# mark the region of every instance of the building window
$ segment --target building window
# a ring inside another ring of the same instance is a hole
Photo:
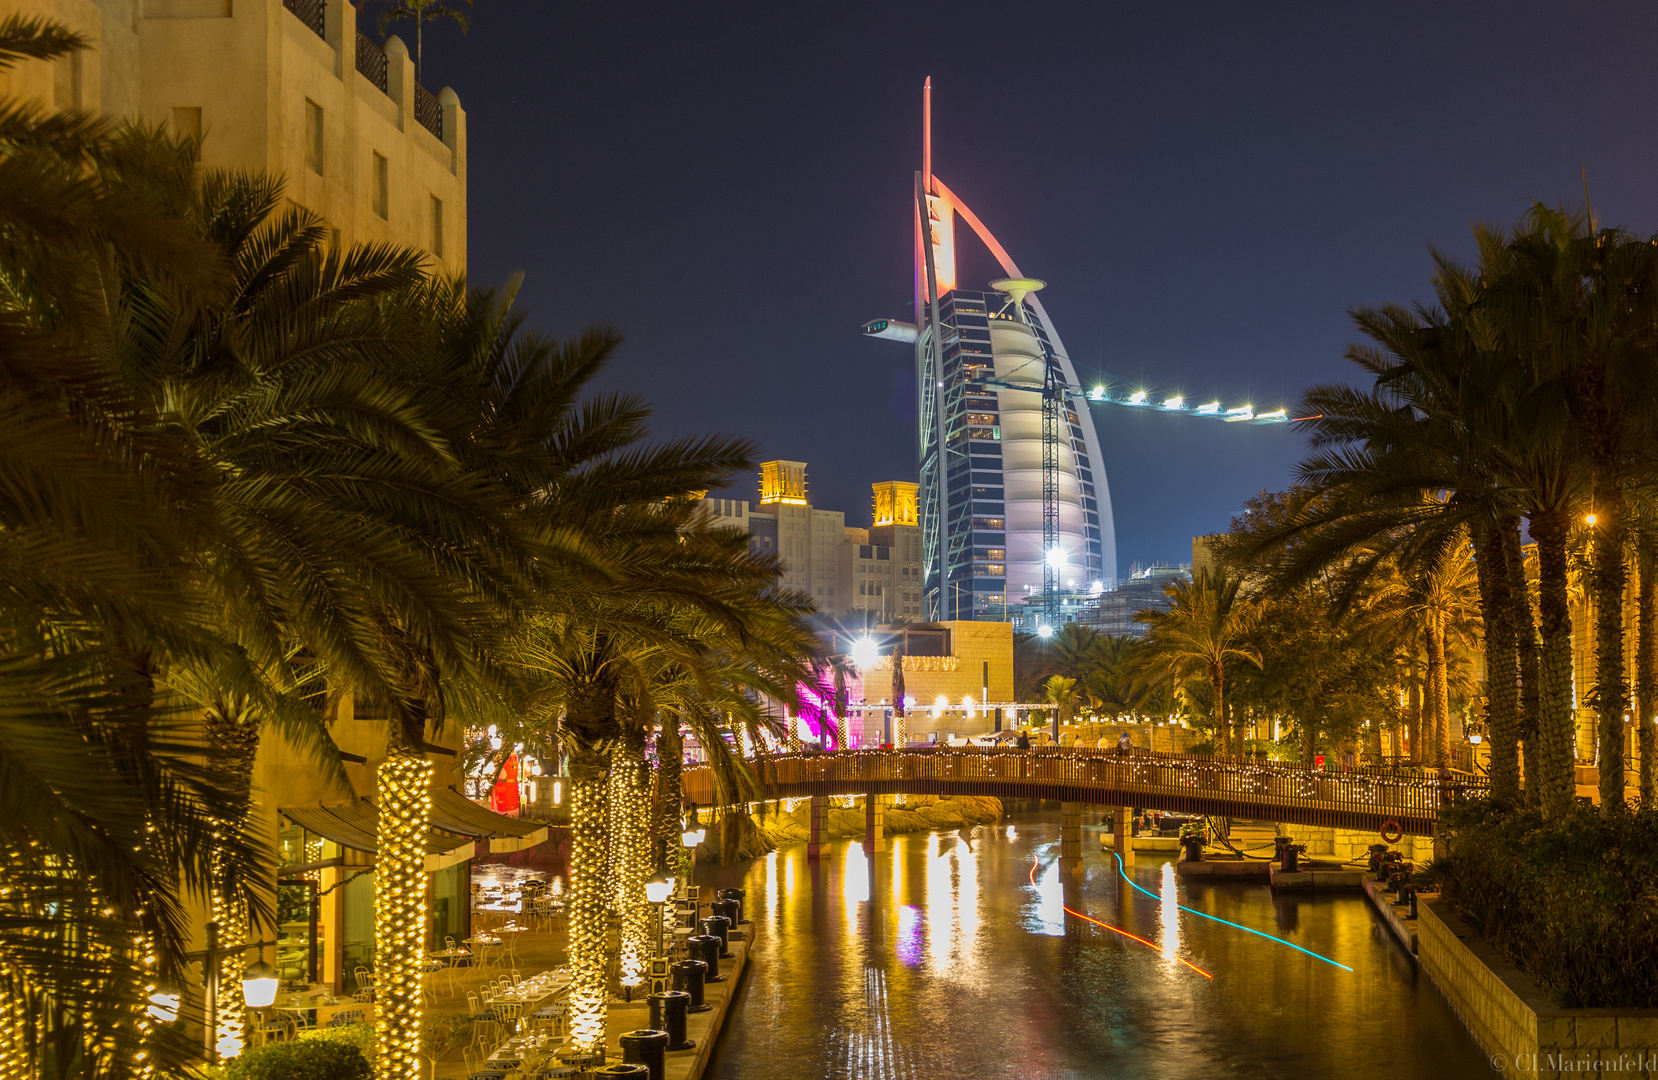
[[[74,51],[53,61],[53,106],[60,111],[83,109],[83,75],[82,52]]]
[[[324,175],[325,152],[324,147],[324,114],[320,105],[308,99],[305,103],[305,142],[306,166],[319,175]]]
[[[196,145],[195,160],[200,160],[200,145],[202,137],[202,110],[200,106],[188,107],[175,107],[171,108],[171,121],[172,133],[175,139],[188,139]]]
[[[383,219],[389,219],[389,169],[386,157],[374,151],[373,155],[374,213]]]
[[[443,201],[434,195],[431,199],[431,243],[430,248],[434,256],[442,258],[444,254],[443,241]]]

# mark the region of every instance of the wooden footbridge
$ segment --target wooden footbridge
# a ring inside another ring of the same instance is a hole
[[[766,755],[750,760],[761,786],[755,797],[767,799],[902,793],[944,797],[970,795],[1129,807],[1372,831],[1391,818],[1406,834],[1432,836],[1441,808],[1485,791],[1484,780],[1461,775],[1450,782],[1403,770],[1318,771],[1297,764],[1193,755],[1071,748],[999,749],[930,747]],[[719,802],[708,766],[686,766],[682,780],[684,797],[707,806]]]

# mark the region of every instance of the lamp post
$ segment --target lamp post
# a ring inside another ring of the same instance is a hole
[[[219,946],[219,924],[211,920],[205,927],[206,948],[204,953],[203,976],[206,1020],[205,1033],[207,1062],[217,1065],[219,1059],[218,1034],[219,967],[221,956],[254,947],[254,942],[223,950]],[[279,972],[268,963],[257,961],[245,969],[242,976],[243,999],[245,1007],[262,1010],[272,1005],[279,983]]]
[[[696,851],[705,838],[706,832],[698,819],[696,803],[690,803],[689,814],[682,829],[682,845],[690,851],[688,871],[686,877],[685,884],[688,889],[694,874]]]
[[[657,946],[656,957],[665,957],[663,921],[664,917],[664,904],[673,891],[674,879],[668,873],[665,865],[659,864],[656,870],[646,882],[644,886],[648,902],[654,906],[656,913]]]

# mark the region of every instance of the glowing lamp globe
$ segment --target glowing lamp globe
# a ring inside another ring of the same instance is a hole
[[[262,961],[258,961],[246,968],[243,973],[242,980],[244,1001],[247,1007],[260,1009],[269,1007],[273,1003],[279,984],[279,973],[273,966]]]
[[[1054,631],[1051,626],[1044,624],[1037,627],[1037,633],[1039,637],[1046,639],[1052,637]]]
[[[659,866],[655,873],[644,884],[647,901],[652,904],[660,904],[665,902],[671,893],[673,884],[672,880],[667,874],[664,868]]]
[[[861,670],[867,669],[874,666],[879,657],[878,646],[872,637],[866,635],[859,638],[852,643],[850,654],[853,663]]]
[[[1470,743],[1477,746],[1481,744],[1483,740],[1482,734],[1474,733],[1469,736]]]

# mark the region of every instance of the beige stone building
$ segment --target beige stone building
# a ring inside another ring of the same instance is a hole
[[[452,89],[434,95],[417,85],[409,52],[395,36],[383,48],[358,32],[356,6],[336,0],[0,0],[0,14],[43,15],[86,37],[89,48],[53,62],[28,61],[0,75],[0,96],[29,100],[50,111],[81,111],[140,122],[199,139],[202,166],[283,174],[289,203],[315,211],[331,225],[337,245],[379,241],[429,251],[433,268],[464,275],[467,255],[466,118]],[[340,992],[357,989],[354,971],[374,964],[375,769],[387,755],[388,721],[356,714],[349,694],[332,701],[326,720],[339,754],[338,768],[268,730],[259,741],[252,777],[257,829],[279,859],[270,886],[277,924],[252,927],[248,938],[262,943],[235,963],[262,959],[277,966],[285,982],[318,982]],[[545,838],[546,829],[492,814],[461,796],[457,764],[460,733],[452,728],[430,738],[428,758],[435,764],[432,825],[426,845],[430,909],[428,945],[468,934],[470,865],[474,856],[517,849]],[[210,914],[202,897],[191,897],[186,923],[199,950]]]
[[[322,215],[343,243],[382,242],[422,248],[453,274],[466,269],[466,119],[456,94],[446,87],[434,95],[415,83],[413,59],[399,38],[389,38],[384,48],[358,32],[355,5],[341,0],[0,0],[0,15],[18,11],[46,16],[86,36],[90,48],[53,62],[29,61],[0,76],[0,95],[25,97],[52,109],[80,110],[144,122],[200,139],[203,166],[266,171],[286,176],[288,200]]]
[[[864,611],[884,621],[922,617],[922,542],[918,519],[918,484],[900,481],[889,481],[873,484],[873,525],[868,529],[847,527],[838,560],[838,590],[841,599],[835,610],[840,615]]]
[[[981,734],[997,729],[994,708],[1014,702],[1013,627],[1008,622],[942,621],[890,627],[874,635],[882,653],[861,675],[862,706],[856,708],[853,735],[864,746],[892,740],[892,667],[894,651],[903,650],[904,696],[912,701],[904,727],[907,742],[945,741],[952,736]],[[1004,714],[1005,724],[1013,718]]]

